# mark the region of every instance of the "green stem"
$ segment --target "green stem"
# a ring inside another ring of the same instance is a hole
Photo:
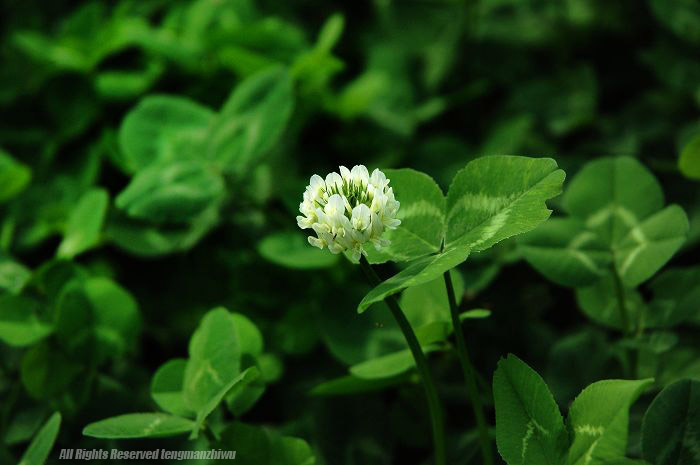
[[[435,459],[435,465],[446,465],[446,447],[444,425],[444,414],[433,377],[426,358],[422,350],[419,342],[409,322],[400,307],[395,296],[389,296],[385,300],[395,320],[402,331],[413,357],[425,391],[432,425]],[[360,265],[371,284],[375,286],[381,283],[381,280],[363,255],[360,260]]]
[[[462,329],[454,288],[449,272],[444,272],[444,279],[448,297],[453,328],[457,345],[457,352],[464,375],[468,393],[471,401],[473,411],[476,421],[479,434],[484,465],[493,465],[493,460],[491,442],[477,383],[476,372],[470,360],[466,343]]]
[[[629,336],[633,335],[634,329],[630,324],[630,319],[625,296],[624,287],[613,261],[612,269],[612,273],[615,291],[624,335]],[[632,378],[636,378],[636,364],[637,354],[636,349],[631,348],[627,351],[628,359],[628,376]]]
[[[630,322],[629,313],[626,305],[626,301],[625,297],[624,290],[621,280],[613,264],[612,272],[615,289],[621,321],[622,322],[623,332],[627,335],[631,334],[633,330],[630,326]]]

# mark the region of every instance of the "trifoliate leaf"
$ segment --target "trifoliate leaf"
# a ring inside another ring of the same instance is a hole
[[[119,143],[124,155],[123,168],[131,174],[143,169],[153,163],[186,159],[190,159],[197,154],[183,152],[177,149],[183,140],[204,141],[208,130],[215,118],[215,112],[190,100],[181,97],[164,95],[152,95],[144,98],[125,116],[119,131]]]
[[[286,69],[279,67],[274,67],[259,72],[251,76],[238,85],[223,106],[208,134],[206,153],[207,158],[217,163],[225,171],[240,175],[273,147],[282,134],[291,115],[294,101],[292,80]]]

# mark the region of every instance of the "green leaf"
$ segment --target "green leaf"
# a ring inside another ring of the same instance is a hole
[[[607,380],[594,383],[584,389],[574,401],[570,407],[568,422],[573,435],[573,441],[569,451],[568,460],[569,465],[589,465],[603,464],[605,460],[614,459],[625,455],[627,446],[629,411],[630,407],[642,393],[646,389],[654,382],[651,378],[643,380]]]
[[[451,322],[450,310],[444,278],[442,276],[434,280],[420,285],[407,288],[402,294],[399,302],[402,309],[413,327],[418,328],[434,322]],[[464,291],[464,281],[461,275],[458,271],[453,269],[450,273],[454,288],[456,298],[460,301]]]
[[[482,319],[487,318],[491,316],[491,311],[487,309],[474,309],[463,312],[459,316],[461,322],[468,319]]]
[[[645,326],[650,327],[672,327],[700,314],[697,305],[700,300],[700,267],[696,267],[668,269],[653,280],[650,285],[654,297],[650,305],[650,309]]]
[[[242,354],[250,355],[256,358],[261,355],[264,347],[264,343],[262,334],[255,324],[247,317],[241,313],[233,313],[229,314],[234,324],[236,333],[236,337],[239,342],[240,350]]]
[[[387,297],[397,293],[408,287],[414,286],[426,283],[436,279],[445,272],[453,268],[466,260],[470,252],[469,248],[463,247],[454,247],[438,254],[432,255],[415,260],[408,267],[372,289],[362,300],[358,306],[358,312],[362,313],[370,306],[375,303],[380,302]]]
[[[616,267],[623,281],[629,286],[636,286],[645,281],[660,269],[669,260],[685,241],[689,228],[688,218],[682,208],[676,205],[672,205],[647,218],[629,231],[625,238],[620,241],[615,256]]]
[[[17,347],[22,347],[32,345],[46,337],[53,332],[53,326],[47,323],[40,321],[37,315],[38,306],[37,302],[26,297],[18,296],[8,294],[6,295],[0,295],[0,340],[9,345]]]
[[[252,321],[242,314],[232,313],[242,354],[241,366],[247,370],[254,369],[255,373],[251,373],[243,381],[231,387],[226,395],[226,402],[231,412],[238,417],[254,406],[265,391],[268,373],[274,376],[275,367],[270,364],[270,357],[265,356],[262,352],[264,347],[262,334]]]
[[[612,274],[608,273],[604,278],[597,281],[593,285],[576,289],[576,300],[580,309],[590,318],[594,321],[603,325],[614,328],[624,330],[622,320],[618,297]],[[638,321],[640,312],[645,312],[645,304],[640,294],[635,290],[623,286],[624,300],[630,321]]]
[[[192,153],[179,153],[175,150],[181,140],[205,140],[207,131],[215,118],[215,113],[209,109],[182,97],[162,95],[145,96],[125,117],[119,130],[119,143],[124,155],[124,168],[131,173],[139,171],[153,163],[193,157]]]
[[[81,366],[74,361],[66,357],[63,353],[47,343],[43,342],[29,349],[24,355],[21,362],[20,377],[25,388],[32,398],[43,400],[50,399],[65,393],[71,383],[82,370]]]
[[[562,465],[568,443],[563,419],[551,393],[540,376],[516,356],[510,354],[499,362],[493,381],[493,389],[496,412],[496,440],[499,453],[509,465]]]
[[[399,376],[391,378],[384,378],[364,379],[354,376],[348,375],[321,383],[313,388],[309,393],[313,396],[327,396],[354,395],[382,390],[400,384],[406,380],[406,376]]]
[[[83,280],[75,280],[66,285],[59,295],[54,314],[54,323],[59,340],[74,358],[100,363],[108,358],[117,358],[133,347],[140,330],[141,321],[137,302],[124,288],[107,278],[96,277]]]
[[[169,224],[164,228],[146,221],[129,218],[124,215],[119,215],[109,223],[105,235],[113,242],[121,248],[134,255],[149,257],[161,256],[178,251],[187,250],[191,248],[209,231],[219,222],[219,210],[218,205],[213,205],[188,223],[178,224]]]
[[[642,426],[642,446],[644,458],[655,465],[691,465],[698,462],[698,444],[700,444],[700,380],[684,379],[669,385],[658,394],[645,413]]]
[[[20,193],[30,182],[32,175],[30,168],[25,165],[15,160],[7,153],[0,148],[0,204],[10,199]]]
[[[392,353],[365,361],[355,365],[351,366],[349,370],[351,374],[360,379],[381,379],[394,377],[403,373],[413,368],[415,364],[412,354],[408,348],[407,349]],[[425,354],[438,350],[439,346],[433,345],[422,347]]]
[[[593,284],[608,272],[610,263],[612,259],[606,244],[594,233],[586,230],[584,224],[574,218],[551,218],[533,231],[521,237],[519,241],[519,247],[525,259],[538,271],[548,279],[559,284],[567,286],[584,286]]]
[[[195,425],[192,420],[162,413],[132,413],[117,416],[91,423],[83,429],[83,435],[103,439],[153,438],[174,436],[190,432]]]
[[[384,171],[388,179],[396,197],[400,202],[400,207],[397,213],[397,218],[401,220],[401,225],[396,230],[390,230],[385,233],[385,238],[391,241],[390,245],[377,252],[372,246],[367,249],[369,263],[380,263],[388,261],[404,261],[434,253],[439,252],[444,235],[444,231],[446,200],[440,188],[432,178],[425,174],[411,169],[403,169],[393,170],[389,169]]]
[[[473,160],[454,177],[447,196],[447,220],[446,249],[456,245],[468,248],[475,252],[485,250],[501,240],[532,230],[550,216],[551,212],[546,206],[545,201],[559,194],[565,177],[564,171],[558,169],[555,161],[548,158],[532,158],[513,156],[491,156]]]
[[[303,440],[298,438],[283,436],[267,429],[236,422],[227,427],[222,434],[222,444],[232,450],[236,450],[236,462],[245,465],[313,465],[316,461],[312,451],[308,444]]]
[[[77,204],[71,213],[64,233],[64,237],[58,248],[57,257],[62,258],[70,259],[91,248],[98,244],[103,223],[105,219],[109,202],[109,196],[106,190],[102,189],[92,189],[84,194],[79,200]]]
[[[55,412],[38,432],[23,455],[18,465],[43,465],[50,453],[52,449],[60,428],[61,420],[61,416],[60,412]]]
[[[206,313],[190,340],[189,349],[189,359],[185,370],[184,391],[185,404],[192,411],[199,412],[206,408],[212,399],[240,373],[241,345],[238,335],[235,322],[230,313],[225,308],[217,308]]]
[[[271,262],[287,268],[298,269],[317,269],[330,267],[337,263],[339,256],[328,253],[327,251],[318,249],[314,247],[310,247],[304,236],[297,231],[292,232],[280,232],[269,235],[262,239],[258,244],[257,249],[261,256]]]
[[[291,115],[294,102],[292,80],[288,72],[284,68],[274,67],[262,71],[248,78],[237,86],[222,108],[207,137],[207,157],[221,166],[225,171],[240,175],[255,163],[273,147],[282,134]]]
[[[678,165],[680,170],[683,175],[691,179],[700,180],[700,134],[696,134],[683,148],[679,158]]]
[[[216,408],[223,400],[228,393],[237,387],[245,385],[255,380],[260,374],[259,370],[255,367],[249,367],[225,385],[214,395],[198,410],[194,427],[190,439],[196,439],[199,431],[203,426],[206,419]]]
[[[0,148],[0,204],[7,201],[24,190],[32,179],[32,172],[29,167],[17,161],[6,152]]]
[[[587,164],[572,180],[563,198],[563,204],[570,218],[549,222],[521,241],[523,256],[541,273],[560,284],[578,286],[590,285],[607,275],[606,264],[614,263],[616,272],[628,287],[634,287],[647,280],[665,264],[684,242],[689,228],[687,217],[681,208],[674,205],[662,209],[664,201],[660,185],[651,173],[635,159],[627,157],[597,159]]]
[[[152,164],[137,173],[130,183],[116,198],[116,206],[125,211],[129,216],[157,223],[169,222],[180,223],[192,220],[220,201],[226,191],[222,177],[211,167],[199,160],[182,161]]]
[[[13,294],[19,294],[30,279],[32,274],[31,270],[20,263],[13,260],[0,254],[0,290],[3,290]]]
[[[150,390],[151,396],[157,405],[165,411],[172,414],[184,417],[189,417],[194,416],[194,412],[187,408],[183,394],[184,377],[187,360],[183,359],[173,359],[162,365],[154,374],[151,383]]]

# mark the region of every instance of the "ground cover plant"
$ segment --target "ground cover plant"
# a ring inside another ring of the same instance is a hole
[[[274,2],[263,0],[7,1],[0,21],[0,463],[123,463],[116,453],[141,453],[135,461],[173,463],[241,463],[254,465],[493,464],[522,465],[700,465],[700,63],[700,6],[691,0],[599,1],[480,0],[476,1]],[[236,450],[235,459],[218,454]]]

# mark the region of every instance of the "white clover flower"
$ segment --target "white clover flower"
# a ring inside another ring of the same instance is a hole
[[[298,226],[303,229],[311,228],[317,234],[308,238],[310,244],[322,249],[326,246],[334,255],[349,250],[356,261],[363,254],[367,255],[364,247],[367,242],[372,242],[377,250],[389,245],[389,241],[381,238],[386,229],[395,229],[401,222],[395,217],[400,205],[395,199],[393,191],[384,173],[377,169],[370,174],[365,166],[358,165],[349,170],[345,166],[340,166],[340,174],[333,172],[327,175],[325,179],[317,175],[313,175],[304,193],[299,209],[302,215],[296,217]]]

